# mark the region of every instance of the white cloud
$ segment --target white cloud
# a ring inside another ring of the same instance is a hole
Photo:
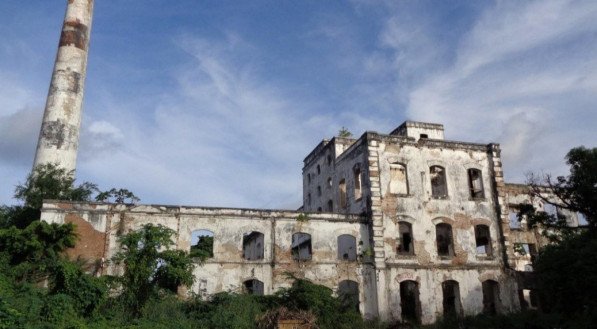
[[[0,116],[0,161],[14,165],[31,166],[35,150],[35,144],[38,138],[41,121],[41,111],[32,109],[23,109],[6,116]]]
[[[81,177],[93,177],[103,186],[122,185],[132,190],[144,191],[145,195],[139,195],[144,202],[175,203],[218,206],[295,208],[300,205],[302,198],[300,170],[303,156],[315,145],[309,132],[321,131],[329,119],[308,123],[308,109],[284,93],[282,86],[275,86],[260,78],[262,67],[251,60],[254,48],[236,36],[230,35],[224,40],[207,40],[188,37],[179,40],[178,44],[192,56],[192,60],[171,74],[177,77],[178,85],[175,92],[156,96],[154,107],[137,111],[131,99],[125,106],[114,100],[106,100],[107,106],[101,106],[103,121],[92,122],[87,128],[87,155],[79,165]],[[89,149],[89,145],[98,145],[108,152],[100,153]],[[125,118],[122,107],[127,108]],[[96,117],[92,109],[90,116]]]
[[[597,113],[588,109],[597,106],[594,96],[597,77],[597,50],[595,34],[597,30],[597,4],[593,2],[554,1],[550,2],[539,1],[526,3],[503,1],[485,11],[477,20],[470,31],[462,36],[461,42],[455,46],[456,62],[430,74],[419,84],[410,89],[407,113],[410,119],[443,123],[448,138],[481,142],[499,142],[502,146],[507,179],[523,180],[525,171],[548,169],[556,170],[560,175],[565,168],[563,158],[568,149],[579,144],[595,144],[597,140],[589,134],[577,134],[578,130],[591,129],[588,123],[597,121]],[[419,60],[406,58],[402,65],[416,68],[420,66]],[[389,28],[381,34],[383,39],[396,28]],[[413,43],[418,47],[420,40],[414,39]]]
[[[486,64],[497,62],[505,58],[554,42],[560,42],[565,39],[583,32],[595,30],[595,17],[597,17],[597,2],[591,1],[555,0],[557,1],[532,1],[528,2],[510,1],[500,1],[496,3],[495,7],[488,10],[482,15],[468,37],[463,41],[459,51],[459,60],[458,64],[464,74],[475,70]]]

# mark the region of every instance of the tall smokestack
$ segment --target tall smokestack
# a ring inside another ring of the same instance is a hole
[[[34,168],[41,164],[54,163],[70,171],[76,169],[76,160],[79,141],[79,136],[87,61],[94,0],[67,0],[68,2],[57,54],[46,104],[34,162]]]

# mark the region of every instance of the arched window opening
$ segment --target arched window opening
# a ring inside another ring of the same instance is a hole
[[[358,312],[359,310],[359,285],[357,282],[349,280],[346,280],[339,282],[338,291],[338,295],[341,302],[345,309],[352,309]]]
[[[485,225],[476,225],[475,230],[476,248],[477,254],[491,256],[492,254],[492,249],[489,226]]]
[[[354,171],[354,197],[356,201],[362,197],[361,185],[362,185],[361,171],[360,168],[355,168]]]
[[[320,165],[317,165],[317,173],[318,175],[322,172],[321,171]]]
[[[400,292],[401,314],[402,322],[419,323],[420,319],[421,309],[418,284],[416,281],[407,280],[400,282]]]
[[[243,258],[247,260],[260,260],[264,258],[264,234],[256,231],[252,231],[243,235]]]
[[[408,189],[407,170],[405,165],[398,163],[390,163],[390,193],[400,195],[406,195],[409,193]]]
[[[333,184],[332,183],[332,178],[330,177],[328,177],[327,181],[327,185],[330,189],[331,188]]]
[[[482,174],[481,170],[475,169],[468,169],[468,175],[469,189],[471,198],[476,199],[480,199],[484,198],[484,192],[482,178]]]
[[[487,280],[482,283],[483,299],[483,312],[489,314],[493,315],[497,313],[499,309],[499,286],[497,282],[492,280]]]
[[[291,250],[293,260],[302,261],[311,260],[312,254],[312,248],[311,235],[307,233],[297,232],[299,233],[294,233],[292,237]]]
[[[197,230],[192,232],[191,236],[191,240],[190,257],[197,257],[203,259],[212,258],[214,255],[213,251],[214,237],[214,233],[211,231],[201,229],[203,230]]]
[[[399,234],[397,248],[397,253],[400,255],[414,255],[412,228],[411,224],[406,222],[399,222]]]
[[[457,316],[461,314],[462,310],[460,299],[459,285],[457,281],[451,280],[442,282],[443,304],[443,311],[445,317],[452,317]]]
[[[441,223],[436,226],[436,235],[437,251],[439,256],[450,257],[454,256],[454,252],[452,236],[452,229],[450,225],[445,223]]]
[[[340,204],[340,208],[344,208],[343,209],[347,207],[347,201],[346,184],[345,179],[341,179],[339,183],[339,194]]]
[[[327,157],[327,162],[328,166],[331,166],[332,162],[332,156],[328,154]]]
[[[329,200],[327,204],[327,208],[328,212],[333,212],[334,210],[333,205],[333,201],[331,200]]]
[[[357,256],[356,249],[356,238],[351,235],[346,234],[338,236],[337,240],[338,246],[338,253],[337,257],[341,260],[352,261],[356,261]]]
[[[446,177],[445,169],[440,166],[430,166],[430,172],[432,192],[432,198],[444,198],[448,196]]]
[[[244,287],[245,287],[246,292],[252,295],[264,295],[264,283],[256,279],[251,279],[253,280],[248,280],[243,283]]]

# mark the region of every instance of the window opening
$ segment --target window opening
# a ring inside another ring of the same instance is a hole
[[[529,290],[529,294],[530,306],[534,308],[536,308],[539,306],[537,293],[536,292],[535,290]]]
[[[338,290],[338,294],[340,301],[342,305],[346,309],[352,309],[358,312],[359,310],[359,285],[357,282],[350,280],[345,280],[340,282],[339,283]]]
[[[454,256],[454,252],[452,236],[452,230],[450,224],[441,223],[436,226],[436,235],[437,251],[439,256],[445,256],[450,257]]]
[[[327,164],[330,165],[332,164],[332,159],[331,155],[327,155]]]
[[[311,205],[311,193],[308,193],[307,196],[307,205]]]
[[[347,206],[347,201],[346,184],[345,179],[341,179],[339,183],[339,191],[340,207],[342,208],[346,208]]]
[[[317,192],[318,196],[321,196],[322,195],[322,191],[321,186],[317,186]]]
[[[405,165],[398,163],[391,163],[390,166],[390,193],[395,194],[404,195],[408,194],[407,170]]]
[[[307,233],[298,232],[300,233],[294,233],[292,237],[291,252],[293,260],[299,261],[303,261],[310,260],[312,256],[312,250],[311,235]]]
[[[311,182],[311,177],[309,172],[307,175],[307,181],[309,185]]]
[[[320,165],[317,165],[317,173],[318,175],[322,172],[321,171]]]
[[[532,263],[535,259],[537,255],[537,250],[535,244],[521,243],[516,243],[513,245],[514,251],[517,255],[518,256],[530,256],[531,261]]]
[[[444,316],[448,317],[451,316],[453,317],[461,314],[461,307],[460,300],[459,285],[457,281],[451,280],[442,282],[443,306]]]
[[[518,214],[516,210],[509,210],[509,224],[510,228],[515,229],[520,229],[521,227],[521,223],[519,219],[518,218]]]
[[[401,255],[414,255],[413,241],[412,232],[412,227],[410,223],[404,222],[399,222],[399,234],[397,248],[397,253]]]
[[[327,182],[328,187],[330,187],[331,189],[332,185],[332,178],[330,177],[328,177]]]
[[[588,224],[588,222],[585,215],[583,213],[579,212],[577,212],[577,218],[579,227],[580,226],[587,226]]]
[[[535,244],[527,244],[528,250],[530,256],[531,262],[534,262],[538,254]]]
[[[469,190],[471,198],[478,199],[484,198],[484,194],[482,178],[482,174],[481,170],[475,169],[468,169]]]
[[[214,234],[212,231],[201,229],[192,232],[191,236],[191,240],[190,257],[198,257],[202,259],[211,258],[214,256],[213,250],[214,238]]]
[[[431,166],[430,169],[431,180],[432,192],[432,197],[437,198],[444,198],[448,196],[446,178],[445,169],[440,166]]]
[[[420,134],[420,139],[427,139],[428,138],[428,134]]]
[[[247,260],[260,260],[264,258],[264,234],[256,231],[252,231],[243,235],[243,258]]]
[[[400,293],[401,313],[402,321],[407,322],[418,323],[420,319],[421,309],[419,297],[419,292],[418,283],[415,281],[408,280],[400,282]]]
[[[357,257],[356,248],[356,239],[353,235],[344,234],[337,237],[338,251],[337,255],[338,259],[342,260],[351,261],[356,261]]]
[[[482,283],[483,299],[483,312],[488,314],[495,315],[499,307],[499,286],[497,282],[492,280],[487,280]]]
[[[535,290],[527,289],[522,289],[518,291],[519,293],[519,299],[521,306],[522,310],[532,309],[536,309],[538,306],[538,298],[536,294]]]
[[[318,207],[317,210],[317,212],[321,213],[322,211],[322,207]]]
[[[328,210],[329,212],[333,212],[333,201],[331,200],[329,200],[327,204],[328,208]]]
[[[246,290],[249,294],[254,295],[264,295],[264,285],[262,281],[255,279],[251,279],[253,280],[248,280],[243,283]]]
[[[492,256],[492,248],[491,244],[490,231],[488,226],[484,225],[476,225],[475,230],[476,248],[477,254],[483,254],[488,256]]]
[[[359,168],[355,168],[354,173],[354,195],[356,201],[362,197],[361,186],[361,172]]]

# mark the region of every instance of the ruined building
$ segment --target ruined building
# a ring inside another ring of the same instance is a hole
[[[49,222],[77,224],[81,242],[70,253],[96,264],[96,274],[117,274],[122,270],[105,263],[119,250],[118,237],[147,223],[164,225],[176,231],[176,248],[193,252],[193,246],[208,239],[212,243],[209,260],[195,268],[196,283],[189,289],[207,298],[212,294],[223,291],[246,291],[259,294],[269,294],[291,283],[288,273],[328,286],[338,293],[355,296],[355,305],[365,316],[418,321],[428,324],[446,313],[467,314],[508,312],[534,305],[530,285],[517,271],[532,271],[531,259],[536,248],[545,243],[536,232],[525,230],[519,222],[510,220],[517,204],[529,202],[524,186],[504,184],[499,145],[445,141],[443,125],[407,121],[389,134],[367,132],[356,139],[338,137],[322,141],[304,160],[303,177],[304,205],[297,211],[279,210],[60,202],[46,201],[41,218]]]
[[[535,231],[528,231],[511,219],[517,204],[529,202],[524,186],[504,184],[499,144],[480,144],[445,140],[443,125],[407,121],[388,134],[367,131],[358,138],[335,138],[323,141],[305,157],[303,171],[303,205],[298,211],[278,210],[68,202],[45,200],[42,211],[42,221],[76,224],[80,240],[69,255],[87,260],[97,275],[119,273],[122,269],[109,264],[109,259],[119,250],[118,237],[149,223],[163,225],[174,230],[176,247],[194,253],[200,244],[208,247],[209,259],[194,269],[196,281],[190,290],[205,297],[221,291],[245,291],[257,294],[270,294],[291,284],[288,273],[332,288],[337,294],[351,296],[356,307],[368,318],[409,320],[430,323],[445,314],[503,313],[534,306],[531,280],[517,272],[532,272],[532,255],[544,242]],[[93,0],[69,0],[68,8],[78,17],[71,19],[68,10],[37,153],[36,164],[53,162],[74,170],[89,28]]]

